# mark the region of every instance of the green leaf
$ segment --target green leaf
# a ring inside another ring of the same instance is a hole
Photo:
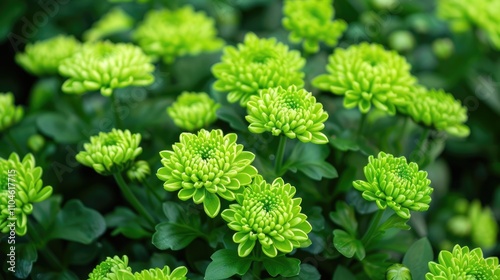
[[[342,151],[357,151],[359,150],[359,146],[356,141],[352,139],[346,138],[336,137],[334,136],[329,138],[329,142],[334,148],[339,150]]]
[[[61,84],[60,80],[56,77],[47,77],[39,79],[33,87],[30,94],[29,105],[31,111],[41,110],[42,108],[46,108],[51,105],[56,97],[56,93],[60,90]]]
[[[355,215],[354,209],[346,203],[342,201],[338,201],[336,204],[336,212],[330,212],[330,218],[333,222],[342,227],[351,235],[355,235],[357,230],[358,224]]]
[[[37,250],[35,245],[31,243],[24,243],[22,244],[16,244],[15,247],[16,260],[15,263],[15,271],[14,275],[18,278],[24,279],[28,277],[31,272],[33,265],[37,260],[38,255]]]
[[[47,230],[52,224],[60,210],[60,206],[63,198],[59,195],[53,195],[47,199],[34,205],[34,209],[32,214],[39,224]]]
[[[252,261],[250,257],[243,258],[239,257],[237,252],[233,250],[226,249],[222,249],[217,251],[211,256],[212,262],[208,266],[205,273],[205,279],[210,280],[227,279],[232,276],[236,274],[243,275],[247,272],[251,265]]]
[[[80,141],[85,139],[84,135],[81,132],[86,130],[78,119],[74,117],[68,117],[61,114],[55,113],[44,113],[39,116],[37,120],[37,125],[41,132],[50,137],[54,138],[55,141],[59,143],[76,143]]]
[[[279,256],[272,258],[266,256],[263,260],[264,267],[267,271],[272,277],[276,277],[278,275],[285,277],[292,277],[298,275],[300,271],[300,260],[295,258],[291,258],[284,256]]]
[[[334,237],[333,242],[336,249],[343,255],[348,258],[352,258],[355,254],[358,260],[363,260],[366,255],[365,249],[361,241],[357,239],[352,235],[342,230],[337,229],[333,231]]]
[[[307,220],[311,225],[313,229],[313,231],[321,231],[324,229],[325,225],[325,219],[323,215],[322,214],[322,208],[318,206],[313,206],[313,207],[305,209],[304,209],[303,213],[307,215]]]
[[[307,143],[297,142],[289,158],[285,162],[283,167],[293,172],[299,171],[311,178],[315,180],[321,180],[321,178],[334,178],[338,177],[337,169],[324,160],[328,157],[329,151],[328,146],[324,145],[319,145],[311,143]]]
[[[388,255],[381,253],[378,254],[371,254],[366,257],[362,262],[364,271],[370,278],[371,279],[385,279],[386,269],[392,264],[386,260],[388,260]]]
[[[157,225],[155,233],[153,235],[152,242],[158,249],[163,250],[169,249],[174,250],[179,250],[184,248],[190,244],[195,238],[203,236],[203,232],[200,232],[199,228],[195,228],[191,225],[187,224],[176,223],[170,222],[165,222]]]
[[[138,239],[150,236],[150,233],[141,226],[141,222],[143,219],[128,208],[122,207],[118,207],[111,213],[105,216],[107,228],[116,228],[110,233],[114,236],[121,233],[126,237],[133,239]]]
[[[53,225],[47,234],[47,240],[58,238],[85,244],[89,244],[92,242],[104,233],[106,226],[105,221],[99,212],[84,206],[80,200],[69,200],[57,215]]]
[[[301,264],[300,267],[300,273],[296,276],[288,278],[288,279],[295,280],[317,280],[321,279],[321,275],[315,266],[308,264]]]
[[[424,279],[425,275],[428,271],[428,263],[433,260],[433,252],[432,247],[429,241],[425,236],[417,241],[410,247],[406,253],[403,258],[403,264],[410,269],[413,279]]]
[[[228,123],[230,126],[232,128],[239,131],[247,131],[248,129],[248,124],[246,120],[244,119],[244,115],[246,115],[246,111],[245,113],[238,104],[238,107],[237,107],[233,105],[224,105],[219,108],[216,113],[218,118]]]
[[[355,280],[357,279],[352,272],[348,270],[348,269],[341,265],[339,265],[335,271],[333,278],[333,280]]]
[[[23,36],[19,34],[15,34],[11,32],[13,27],[18,19],[23,15],[27,7],[26,3],[22,1],[10,0],[4,0],[2,3],[2,15],[0,18],[0,42],[4,42],[5,39],[8,39],[10,44],[16,52],[22,50],[18,49],[23,45],[23,46],[28,43],[28,39]]]

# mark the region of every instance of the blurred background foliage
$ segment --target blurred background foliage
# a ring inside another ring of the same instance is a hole
[[[473,28],[463,33],[453,33],[447,23],[436,16],[436,0],[335,0],[335,17],[346,20],[348,28],[337,47],[344,47],[364,41],[379,43],[404,55],[412,66],[412,72],[423,85],[432,88],[442,88],[451,93],[468,108],[471,134],[467,139],[447,139],[445,146],[442,134],[432,134],[431,159],[426,167],[435,190],[431,210],[424,215],[415,214],[411,222],[414,229],[428,235],[435,249],[450,248],[455,244],[481,246],[481,230],[486,230],[473,221],[488,207],[499,221],[500,215],[500,51],[490,44],[482,30]],[[60,34],[70,34],[81,40],[84,32],[113,7],[120,7],[138,23],[148,10],[164,7],[175,8],[187,3],[215,18],[220,37],[228,44],[240,43],[247,32],[254,32],[261,37],[275,37],[297,49],[301,48],[287,41],[288,32],[282,28],[282,1],[254,0],[181,0],[129,1],[4,0],[0,4],[0,48],[1,58],[0,92],[13,91],[17,103],[25,107],[27,117],[11,131],[22,151],[35,153],[38,165],[43,167],[45,184],[54,186],[54,193],[62,195],[65,199],[78,198],[86,205],[103,213],[110,213],[121,201],[116,189],[106,187],[113,184],[111,178],[100,176],[76,163],[74,157],[88,137],[102,130],[110,130],[113,124],[102,120],[112,120],[109,101],[97,93],[82,95],[84,107],[73,96],[60,94],[61,77],[36,77],[29,74],[14,62],[15,53],[23,50],[26,43],[50,38]],[[177,140],[180,131],[164,111],[183,90],[208,92],[228,107],[225,97],[214,95],[211,86],[214,80],[209,68],[220,59],[221,51],[176,59],[172,65],[156,64],[155,83],[146,89],[130,88],[118,90],[127,129],[142,132],[145,150],[141,157],[149,162],[154,171],[160,166],[158,151],[166,149]],[[339,172],[339,179],[318,181],[318,188],[311,188],[311,195],[319,199],[326,195],[332,199],[323,202],[323,214],[335,209],[331,200],[349,188],[352,180],[362,173],[351,166],[363,166],[367,154],[374,154],[380,150],[409,155],[418,141],[419,129],[415,124],[402,134],[397,130],[402,127],[403,118],[371,115],[365,134],[370,136],[364,146],[358,146],[348,141],[350,132],[356,130],[359,111],[343,109],[340,98],[314,90],[309,83],[312,78],[324,72],[328,56],[334,49],[322,46],[321,51],[306,58],[306,88],[313,91],[330,114],[326,132],[341,139],[330,144],[338,151],[361,150],[361,153],[331,153],[329,157]],[[80,246],[80,255],[70,254],[67,259],[77,274],[86,275],[94,265],[94,258],[127,252],[147,261],[152,246],[146,242],[132,242],[119,235],[88,246],[71,243],[52,244],[54,250],[62,255],[75,250],[68,247]],[[241,130],[240,138],[247,149],[265,156],[272,140],[269,135],[254,135],[247,132],[245,120],[227,110],[222,110],[217,126]],[[110,35],[108,39],[118,42],[131,42],[130,30]],[[13,150],[13,146],[1,144],[0,156],[6,158]],[[181,260],[188,257],[196,247],[196,242],[184,252],[175,252]],[[265,170],[268,160],[257,157],[256,162],[260,170]],[[500,246],[496,246],[484,251],[489,255],[500,255]],[[320,261],[320,271],[329,271],[328,260]],[[160,185],[155,176],[150,176],[150,185]],[[294,176],[290,181],[300,184],[302,176]],[[160,253],[154,253],[157,258],[170,258]],[[313,254],[325,249],[311,248]],[[306,204],[312,214],[317,210]],[[335,162],[349,162],[344,167]]]

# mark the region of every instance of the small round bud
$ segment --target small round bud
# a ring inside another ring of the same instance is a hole
[[[402,264],[397,263],[392,265],[387,269],[386,274],[386,280],[412,280],[412,276],[410,271],[407,267]]]

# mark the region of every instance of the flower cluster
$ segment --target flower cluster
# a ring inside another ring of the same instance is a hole
[[[131,134],[130,130],[121,131],[123,130],[112,129],[110,133],[101,132],[97,135],[90,138],[90,143],[84,143],[84,151],[79,152],[76,156],[77,161],[86,166],[91,167],[98,173],[102,175],[109,175],[129,169],[134,163],[136,157],[142,152],[142,148],[139,146],[141,139],[141,134]]]
[[[211,217],[215,217],[219,212],[221,206],[219,196],[230,201],[236,199],[236,194],[242,192],[243,186],[250,184],[257,171],[251,164],[255,158],[254,154],[243,150],[243,145],[236,143],[237,135],[232,132],[224,136],[222,130],[207,131],[203,129],[196,134],[184,133],[180,134],[180,142],[174,144],[171,150],[160,151],[163,167],[157,171],[157,177],[161,180],[165,181],[164,186],[165,190],[173,192],[179,190],[178,195],[179,199],[184,200],[192,199],[197,204],[203,203],[206,214]]]
[[[317,103],[315,97],[309,92],[304,89],[299,89],[295,86],[291,86],[287,88],[280,87],[261,90],[258,95],[252,95],[247,105],[248,114],[245,119],[250,123],[249,130],[253,133],[262,133],[266,131],[270,132],[275,136],[282,134],[292,139],[297,138],[303,142],[312,142],[318,144],[323,144],[328,142],[328,138],[322,133],[324,126],[324,122],[328,119],[328,114],[324,111],[321,103]]]
[[[43,186],[42,175],[43,171],[41,167],[35,166],[35,157],[31,154],[27,154],[21,161],[17,153],[12,153],[7,160],[0,157],[0,230],[3,234],[10,230],[8,225],[14,215],[16,221],[16,234],[22,236],[26,234],[28,217],[33,211],[33,203],[42,202],[52,195],[52,186]],[[15,205],[11,204],[15,201]]]
[[[178,267],[171,271],[171,270],[167,265],[162,269],[158,268],[148,269],[143,270],[140,272],[136,272],[133,274],[129,271],[122,270],[118,275],[117,279],[124,280],[185,280],[187,279],[186,275],[188,271],[186,267],[182,266]]]
[[[485,31],[488,37],[496,49],[500,49],[500,20],[497,15],[497,13],[500,9],[500,1],[484,0],[475,1],[473,5],[467,0],[438,0],[437,10],[438,16],[450,22],[452,29],[456,32],[462,32],[470,29],[473,25],[478,27]]]
[[[428,90],[422,87],[415,87],[412,94],[408,96],[408,101],[406,107],[400,110],[412,117],[415,122],[421,123],[441,131],[445,131],[451,135],[459,137],[465,137],[469,135],[470,131],[468,127],[464,124],[467,120],[467,111],[466,107],[462,106],[459,100],[457,100],[449,93],[447,93],[443,90]]]
[[[394,51],[387,51],[381,45],[375,44],[362,43],[345,49],[338,48],[329,58],[329,62],[327,66],[328,74],[324,74],[317,77],[313,80],[313,85],[318,88],[323,90],[330,91],[335,94],[344,96],[344,107],[349,108],[358,107],[362,113],[366,113],[371,109],[372,105],[379,109],[388,113],[394,115],[398,106],[404,106],[416,80],[410,73],[410,66],[405,59]]]
[[[82,49],[69,58],[64,60],[59,67],[60,74],[70,78],[62,85],[62,90],[67,93],[81,94],[86,92],[99,90],[102,94],[107,96],[111,95],[114,89],[130,86],[144,86],[153,83],[154,78],[152,74],[154,67],[150,62],[150,58],[144,54],[140,48],[131,44],[121,43],[114,44],[108,41],[103,41],[86,43],[80,48]]]
[[[377,158],[370,156],[368,164],[364,168],[364,173],[367,181],[357,180],[353,182],[353,186],[362,193],[363,198],[369,201],[375,201],[377,205],[380,209],[384,209],[388,206],[394,210],[398,216],[404,219],[410,219],[410,210],[417,211],[426,211],[429,207],[433,190],[430,186],[430,181],[427,177],[427,172],[418,170],[418,165],[413,162],[408,164],[405,157],[396,158],[392,155],[380,152]]]
[[[151,11],[146,15],[145,19],[138,27],[133,34],[134,39],[148,55],[155,57],[161,57],[165,63],[172,63],[176,57],[187,55],[195,55],[202,52],[219,50],[224,44],[224,41],[216,37],[217,33],[213,19],[209,18],[202,12],[195,12],[191,6],[186,6],[176,10],[155,10]]]
[[[222,92],[229,92],[227,98],[229,102],[234,103],[239,101],[242,106],[246,105],[252,95],[258,94],[259,90],[281,86],[287,88],[292,85],[302,87],[304,83],[302,79],[305,75],[301,70],[305,62],[298,51],[290,51],[286,45],[277,42],[275,38],[265,39],[259,39],[254,33],[249,33],[245,36],[244,43],[238,44],[237,48],[230,46],[225,47],[222,57],[222,61],[216,64],[212,68],[212,72],[217,79],[214,85],[215,89]]]
[[[9,93],[0,93],[0,132],[5,130],[17,123],[22,119],[24,112],[22,106],[15,106],[14,101],[14,97],[12,93],[8,92]]]
[[[308,234],[312,229],[305,214],[301,213],[301,198],[293,198],[296,192],[296,188],[287,183],[285,184],[281,178],[277,178],[270,184],[263,179],[261,175],[257,175],[254,179],[251,185],[245,188],[244,192],[236,197],[237,204],[232,204],[229,209],[224,210],[221,215],[224,220],[228,223],[228,227],[236,232],[233,236],[233,242],[239,243],[238,250],[239,257],[244,257],[249,255],[255,246],[258,240],[264,254],[270,257],[276,257],[278,252],[287,253],[291,252],[294,248],[307,247],[310,243]]]
[[[107,257],[106,260],[97,265],[89,275],[88,280],[115,280],[119,279],[117,276],[118,273],[124,273],[121,271],[131,271],[131,269],[128,265],[128,258],[125,254],[122,258],[115,256],[113,258]]]
[[[133,18],[131,17],[122,10],[118,8],[115,8],[102,17],[100,20],[93,24],[93,26],[83,34],[84,41],[96,41],[112,34],[121,32],[129,30],[132,26],[134,22]]]
[[[498,258],[494,257],[484,258],[482,250],[478,248],[471,250],[466,246],[462,247],[456,244],[451,252],[444,250],[439,253],[438,259],[438,263],[434,262],[429,262],[428,266],[430,271],[425,276],[427,280],[438,280],[461,279],[490,279],[488,280],[500,279],[500,268]]]
[[[335,46],[339,38],[347,27],[347,23],[342,20],[331,21],[334,15],[333,0],[286,0],[283,9],[284,17],[282,22],[284,27],[291,32],[289,37],[290,41],[298,43],[304,40],[303,47],[307,53],[316,53],[319,49],[319,43],[322,42],[331,47]]]
[[[17,63],[30,73],[37,75],[58,74],[58,68],[62,61],[70,57],[80,49],[81,45],[73,36],[68,36],[61,35],[42,41],[37,42],[33,44],[27,44],[24,53],[18,53],[15,58]]]
[[[203,92],[199,93],[191,92],[183,92],[171,106],[167,108],[167,112],[177,126],[188,131],[194,131],[206,127],[212,123],[217,119],[216,112],[220,105],[211,99],[209,95]]]

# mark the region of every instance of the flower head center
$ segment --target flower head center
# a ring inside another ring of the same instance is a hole
[[[206,160],[210,159],[214,157],[215,152],[212,146],[210,145],[200,145],[197,150],[197,154],[202,158],[200,159]]]
[[[9,181],[8,179],[7,170],[0,170],[3,172],[0,175],[0,191],[4,190],[8,190],[8,185]]]
[[[253,53],[250,57],[251,62],[259,64],[266,64],[269,60],[274,58],[275,56],[273,50],[260,50],[260,51]]]
[[[105,146],[113,146],[117,145],[119,141],[118,142],[118,138],[114,135],[109,135],[105,140],[103,144]]]

